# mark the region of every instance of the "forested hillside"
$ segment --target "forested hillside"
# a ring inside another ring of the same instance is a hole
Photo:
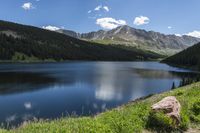
[[[0,21],[0,60],[24,61],[53,60],[59,61],[64,60],[143,60],[156,59],[162,57],[159,55],[151,52],[134,49],[130,49],[126,47],[109,45],[106,45],[84,41],[74,38],[58,33],[38,28],[35,27],[22,25],[3,21]]]
[[[187,67],[191,67],[196,68],[200,70],[200,43],[197,44],[179,53],[164,60],[165,61],[162,61],[170,64],[183,66]]]

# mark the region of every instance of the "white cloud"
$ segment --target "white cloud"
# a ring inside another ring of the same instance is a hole
[[[200,38],[200,31],[195,30],[195,31],[183,34],[175,34],[175,35],[180,37],[184,35],[185,35],[193,37]]]
[[[172,29],[172,27],[170,26],[166,27],[169,29]]]
[[[32,3],[28,2],[29,3],[24,3],[22,6],[23,9],[26,10],[30,10],[35,8],[33,7]]]
[[[96,20],[96,24],[101,26],[102,28],[107,29],[112,29],[117,28],[117,27],[122,25],[126,25],[126,21],[124,20],[117,20],[113,18],[100,18]]]
[[[60,28],[55,26],[47,25],[49,26],[44,26],[41,28],[52,31],[56,31],[60,29],[62,28]]]
[[[188,34],[184,34],[186,35],[194,37],[200,38],[200,31],[196,31],[195,29],[195,31],[187,33]]]
[[[89,15],[92,11],[90,10],[88,11]]]
[[[102,5],[97,6],[94,10],[96,11],[99,11],[102,7]]]
[[[144,16],[138,16],[140,17],[136,17],[134,21],[134,24],[138,26],[141,25],[147,24],[151,21],[150,20],[148,17]]]
[[[183,35],[179,34],[175,34],[175,36],[181,37]]]
[[[111,11],[110,10],[108,6],[104,6],[100,5],[98,6],[93,10],[96,11],[105,10],[107,12]]]
[[[110,10],[108,6],[104,6],[103,9],[108,12],[110,11],[108,10]]]

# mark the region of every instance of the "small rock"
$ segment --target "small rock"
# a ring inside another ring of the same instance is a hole
[[[162,111],[168,116],[175,120],[176,120],[177,124],[180,123],[180,114],[181,106],[179,102],[176,98],[177,97],[171,96],[167,96],[169,97],[166,97],[157,103],[153,105],[152,106],[152,110],[157,111],[155,112],[160,111]]]

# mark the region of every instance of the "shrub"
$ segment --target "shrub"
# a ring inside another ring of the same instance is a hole
[[[175,96],[180,96],[184,94],[182,91],[177,91],[175,94]]]
[[[195,115],[199,115],[200,113],[200,99],[198,99],[193,105],[192,110]]]
[[[188,129],[190,120],[189,119],[188,115],[186,115],[188,114],[182,111],[180,115],[181,115],[181,121],[179,127],[180,130],[182,130],[186,131]]]
[[[190,119],[191,121],[196,123],[200,123],[200,115],[196,116],[193,114],[190,116]]]
[[[200,99],[199,99],[195,102],[194,103],[191,110],[192,110],[192,115],[190,117],[191,121],[195,122],[196,123],[200,123]]]
[[[161,111],[160,112],[156,112],[152,111],[149,116],[149,118],[147,124],[147,128],[149,128],[153,130],[156,130],[158,132],[169,132],[180,131],[184,130],[184,131],[188,129],[189,125],[189,119],[187,114],[183,112],[181,112],[181,119],[180,124],[177,124],[176,121],[169,117]]]
[[[150,112],[149,118],[147,124],[147,128],[148,128],[158,131],[158,132],[163,131],[163,132],[165,131],[170,132],[174,130],[175,128],[175,124],[172,118],[169,117],[164,114],[164,112],[152,112],[154,111]]]

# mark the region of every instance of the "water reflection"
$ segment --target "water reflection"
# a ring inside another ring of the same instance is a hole
[[[183,77],[194,78],[199,74],[193,72],[168,66],[169,65],[162,64],[155,62],[69,62],[67,63],[59,63],[51,64],[53,63],[41,64],[12,64],[0,65],[0,122],[8,123],[12,126],[18,125],[25,120],[32,120],[38,118],[47,119],[51,119],[73,114],[82,115],[92,115],[120,105],[127,102],[150,94],[159,93],[171,89],[173,82],[178,86]]]
[[[121,72],[116,73],[116,71],[114,65],[112,65],[98,64],[96,67],[98,71],[98,73],[100,73],[98,77],[96,77],[95,81],[98,86],[96,87],[95,94],[96,99],[106,101],[117,100],[121,100],[122,98],[122,93],[120,85],[123,85],[119,83],[124,82],[122,81],[120,79],[120,76],[124,76],[119,73]],[[115,80],[115,78],[118,78],[119,80]],[[121,77],[122,80],[125,78]]]
[[[164,70],[160,70],[144,69],[133,69],[133,72],[138,74],[141,78],[158,79],[166,79],[181,78],[186,77],[190,78],[194,78],[199,76],[199,74],[194,72],[181,72],[173,71],[167,70],[169,71]]]
[[[51,83],[55,83],[56,81],[56,79],[52,77],[47,76],[44,74],[39,73],[21,72],[0,72],[0,94],[6,94],[17,93],[33,91],[43,88],[47,85]]]

